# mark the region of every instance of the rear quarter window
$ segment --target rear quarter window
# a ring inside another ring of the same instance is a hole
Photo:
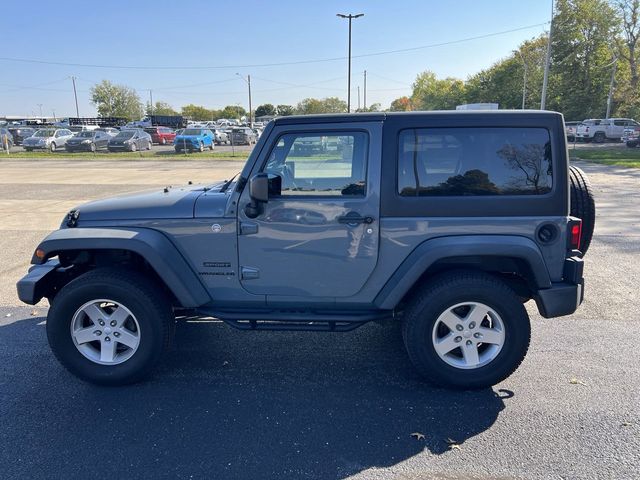
[[[553,184],[553,174],[549,131],[544,128],[501,128],[475,127],[471,128],[428,128],[406,129],[399,132],[398,173],[397,193],[403,196],[412,197],[421,196],[465,196],[544,195],[551,191]]]

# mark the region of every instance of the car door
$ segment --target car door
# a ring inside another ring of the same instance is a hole
[[[270,177],[271,194],[268,202],[261,205],[261,213],[251,219],[251,211],[244,208],[250,203],[249,188],[245,187],[239,199],[238,224],[238,247],[241,283],[250,293],[267,295],[267,302],[289,301],[296,298],[332,299],[354,295],[361,289],[376,266],[379,240],[379,179],[382,124],[378,122],[312,125],[300,130],[285,126],[275,126],[250,174],[265,173]],[[310,137],[331,137],[331,148],[301,156],[296,146]]]
[[[94,142],[96,149],[98,149],[106,147],[108,140],[108,136],[106,133],[100,132],[95,133]]]

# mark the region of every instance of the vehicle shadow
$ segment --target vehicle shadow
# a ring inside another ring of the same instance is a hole
[[[175,346],[150,381],[122,388],[96,387],[80,382],[61,368],[47,348],[43,318],[31,318],[0,327],[0,409],[1,427],[0,470],[7,469],[4,476],[74,476],[111,477],[311,478],[340,479],[373,468],[392,466],[426,450],[437,456],[490,428],[504,408],[504,399],[513,396],[513,392],[491,390],[455,392],[429,386],[415,375],[404,352],[398,326],[371,324],[349,333],[240,332],[218,322],[178,323]]]

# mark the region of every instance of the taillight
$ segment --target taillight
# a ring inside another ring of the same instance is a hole
[[[568,245],[569,249],[574,250],[579,250],[581,240],[582,226],[582,220],[576,219],[578,220],[571,220],[568,225]]]

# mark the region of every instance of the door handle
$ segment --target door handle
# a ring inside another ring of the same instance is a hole
[[[345,215],[337,217],[338,223],[343,224],[351,225],[362,224],[371,224],[374,222],[374,218],[370,216],[362,216],[354,212],[351,212]]]

